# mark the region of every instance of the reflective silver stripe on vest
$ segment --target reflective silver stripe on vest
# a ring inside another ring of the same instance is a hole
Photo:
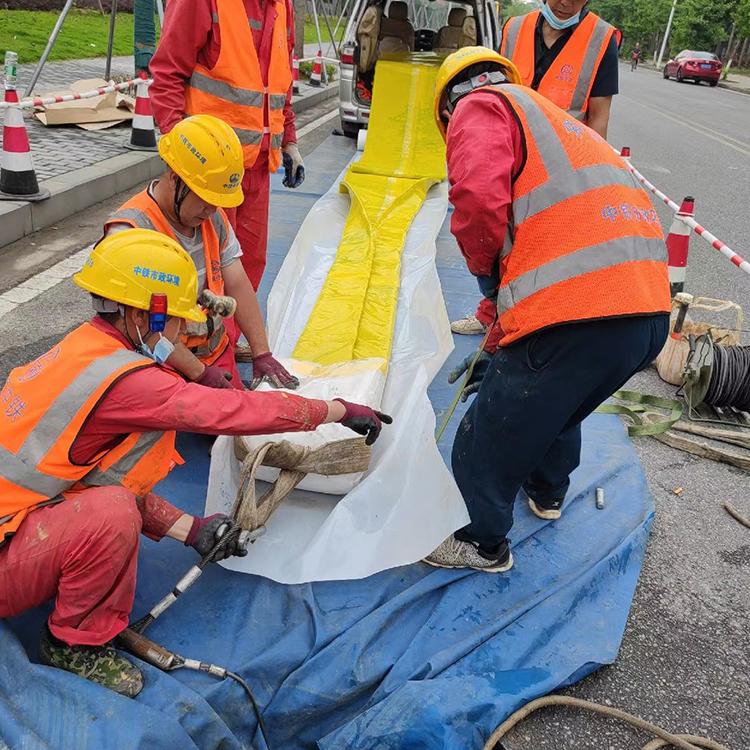
[[[242,106],[255,107],[263,107],[264,92],[254,90],[235,87],[225,82],[211,78],[195,70],[190,78],[190,86],[195,89],[214,96],[228,102]]]
[[[0,446],[0,475],[6,480],[24,488],[50,498],[71,487],[75,482],[40,472],[35,468],[58,440],[73,419],[100,385],[125,365],[136,362],[149,362],[143,356],[128,350],[118,350],[112,354],[94,361],[86,368],[62,391],[37,423],[15,454]]]
[[[595,69],[600,50],[611,27],[606,21],[598,19],[585,54],[576,84],[570,106],[569,113],[577,119],[582,120],[585,114],[586,97],[595,76]]]
[[[269,94],[269,106],[271,110],[280,110],[284,108],[286,104],[287,96],[286,94]]]
[[[148,432],[141,435],[136,442],[133,448],[106,470],[95,468],[79,481],[87,486],[111,486],[121,484],[125,477],[135,466],[157,443],[165,433],[161,432]]]
[[[282,144],[283,138],[283,132],[278,134],[271,134],[271,149],[280,149]]]
[[[149,363],[147,359],[133,351],[121,349],[105,357],[99,358],[90,364],[61,392],[44,415],[40,419],[15,455],[25,462],[35,466],[51,449],[76,415],[99,386],[121,368],[129,364],[138,362]]]
[[[73,483],[44,473],[25,463],[14,454],[0,445],[0,474],[5,480],[25,489],[47,497],[52,498],[71,487]],[[0,518],[0,524],[5,522]]]
[[[552,206],[589,190],[610,185],[641,189],[631,172],[605,163],[577,169],[573,168],[556,132],[547,116],[533,99],[519,85],[505,87],[522,108],[549,180],[526,194],[515,199],[513,203],[513,215],[517,226],[530,217]],[[586,126],[571,122],[571,137],[594,137]],[[580,136],[575,130],[580,128]]]
[[[258,31],[262,30],[262,22],[258,20],[252,19],[248,19],[249,24],[251,28],[252,29]]]
[[[667,262],[666,246],[663,239],[637,236],[613,239],[606,242],[590,246],[548,262],[517,277],[507,285],[499,289],[498,302],[498,309],[501,315],[516,304],[542,290],[572,278],[632,261],[648,261]]]
[[[503,38],[505,42],[505,50],[502,54],[507,58],[512,59],[515,48],[519,35],[524,16],[512,17],[506,24],[503,33]]]
[[[118,211],[109,218],[107,222],[108,224],[120,222],[126,220],[135,222],[140,228],[158,231],[147,214],[139,209],[127,208]]]
[[[237,128],[233,128],[239,139],[242,145],[260,145],[263,137],[263,131],[249,130]]]
[[[215,23],[219,23],[219,18],[218,13],[214,12],[212,12],[212,22]]]
[[[218,238],[220,252],[225,248],[228,238],[228,232],[226,223],[221,213],[218,211],[211,216],[211,221]]]

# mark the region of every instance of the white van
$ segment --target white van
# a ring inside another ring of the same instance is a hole
[[[340,85],[340,113],[342,129],[347,136],[356,137],[359,129],[366,126],[369,119],[375,64],[381,53],[392,52],[436,51],[448,54],[462,47],[479,45],[498,50],[501,37],[501,27],[497,16],[495,3],[490,0],[451,0],[355,0],[355,5],[341,44]]]

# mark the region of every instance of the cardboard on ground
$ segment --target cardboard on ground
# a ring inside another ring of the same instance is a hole
[[[135,106],[135,99],[117,92],[113,92],[87,99],[52,104],[36,110],[34,116],[46,126],[74,124],[86,130],[97,130],[113,126],[132,119]],[[76,81],[66,90],[47,92],[37,96],[41,98],[82,93],[108,86],[107,82],[101,78]]]

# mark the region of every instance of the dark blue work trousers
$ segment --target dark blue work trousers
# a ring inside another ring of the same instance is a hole
[[[572,323],[544,329],[496,352],[479,390],[459,427],[452,449],[452,471],[468,508],[471,523],[456,533],[457,538],[491,548],[503,541],[513,524],[513,503],[520,489],[543,505],[564,498],[570,483],[570,475],[580,462],[581,440],[580,422],[639,371],[653,361],[667,340],[669,320],[667,313]]]

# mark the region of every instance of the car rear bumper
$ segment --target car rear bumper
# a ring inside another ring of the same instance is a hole
[[[721,75],[721,71],[701,70],[683,68],[682,75],[686,78],[692,78],[692,79],[709,81],[714,80],[719,80]]]
[[[354,94],[354,69],[348,66],[341,66],[340,89],[340,102],[339,106],[341,121],[355,125],[364,126],[369,122],[370,110],[370,106],[363,106],[359,103]]]

